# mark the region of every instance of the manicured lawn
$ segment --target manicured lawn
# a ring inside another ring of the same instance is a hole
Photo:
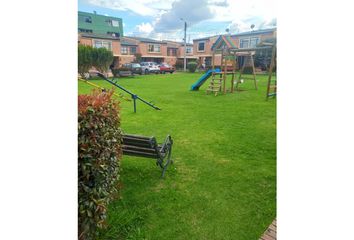
[[[152,100],[163,111],[157,111],[138,102],[137,113],[133,113],[132,102],[122,101],[122,130],[127,133],[151,136],[156,136],[159,142],[163,141],[167,134],[171,135],[174,141],[172,156],[174,164],[170,166],[166,173],[165,179],[160,179],[161,172],[152,159],[123,156],[122,160],[121,183],[121,199],[114,202],[109,206],[108,228],[100,233],[100,239],[182,239],[212,239],[257,240],[276,216],[276,102],[273,98],[266,102],[266,76],[258,76],[259,91],[254,90],[251,82],[243,83],[242,87],[249,90],[220,96],[206,95],[205,91],[209,82],[205,83],[199,91],[189,91],[191,86],[202,74],[176,73],[176,74],[137,76],[133,78],[121,78],[118,83],[148,100]],[[79,94],[88,93],[92,87],[81,82],[79,82]],[[111,88],[110,84],[97,80],[93,82],[104,87]]]

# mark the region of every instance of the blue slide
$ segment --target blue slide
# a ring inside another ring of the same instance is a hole
[[[196,82],[191,86],[191,90],[194,91],[200,90],[199,89],[199,88],[212,74],[212,72],[220,72],[222,71],[218,68],[217,68],[213,70],[212,69],[207,71],[204,75],[199,78],[197,82]]]

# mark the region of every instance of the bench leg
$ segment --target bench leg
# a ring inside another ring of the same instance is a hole
[[[172,145],[171,148],[170,147],[169,152],[167,157],[167,161],[165,165],[163,167],[161,178],[163,178],[166,170],[167,170],[167,168],[170,164],[171,163],[172,165],[173,161],[171,158]]]

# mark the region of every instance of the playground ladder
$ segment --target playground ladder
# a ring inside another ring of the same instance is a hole
[[[212,74],[212,78],[209,85],[207,90],[206,91],[207,94],[211,92],[212,92],[216,95],[215,96],[220,92],[221,92],[222,82],[223,78],[221,73],[217,73],[213,72]],[[216,76],[218,75],[219,77]]]

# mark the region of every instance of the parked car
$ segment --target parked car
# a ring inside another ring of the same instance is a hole
[[[141,75],[142,73],[142,68],[140,64],[136,63],[125,63],[127,64],[123,64],[122,66],[130,70],[132,74],[133,76],[133,74],[137,74]]]
[[[156,73],[156,74],[160,72],[160,68],[158,66],[155,62],[141,62],[140,64],[142,68],[142,71],[146,74],[152,73]]]
[[[175,70],[174,67],[173,67],[170,65],[166,63],[163,63],[159,65],[160,71],[160,73],[166,74],[164,73],[169,72],[172,74]]]

